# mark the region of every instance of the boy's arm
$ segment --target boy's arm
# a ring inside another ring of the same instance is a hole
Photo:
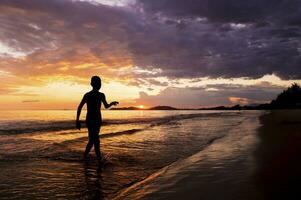
[[[76,129],[77,127],[80,131],[81,125],[79,120],[82,108],[86,102],[86,100],[85,96],[84,96],[79,105],[77,110],[76,123]]]
[[[102,94],[103,96],[102,97],[102,101],[104,105],[105,108],[107,109],[111,107],[113,105],[115,106],[120,103],[116,101],[114,101],[109,104],[107,103],[106,98],[104,94]]]

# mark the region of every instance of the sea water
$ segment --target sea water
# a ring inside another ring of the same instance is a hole
[[[148,110],[130,111],[102,111],[103,117],[103,123],[100,136],[102,152],[108,161],[106,167],[99,167],[92,149],[88,161],[82,161],[82,156],[87,140],[87,129],[83,127],[80,131],[75,129],[75,120],[76,110],[39,110],[37,111],[0,111],[0,199],[83,199],[112,198],[122,191],[146,179],[154,173],[169,166],[173,166],[179,161],[190,157],[210,147],[214,142],[230,135],[233,130],[251,117],[256,118],[262,113],[258,111],[204,111],[198,110],[152,111]],[[83,110],[82,121],[85,113]]]

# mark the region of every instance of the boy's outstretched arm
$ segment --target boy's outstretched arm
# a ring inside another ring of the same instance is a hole
[[[115,106],[120,103],[116,101],[114,101],[109,104],[107,103],[105,95],[103,94],[102,102],[103,102],[105,108],[107,109],[111,107],[113,105]]]
[[[79,105],[77,111],[76,124],[76,128],[80,130],[81,126],[80,121],[79,120],[82,108],[86,102],[85,96],[84,96]]]

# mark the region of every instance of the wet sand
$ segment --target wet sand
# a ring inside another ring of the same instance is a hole
[[[301,111],[282,110],[280,111],[274,111],[264,114],[260,117],[250,117],[225,137],[215,141],[205,149],[194,155],[185,159],[176,162],[156,172],[143,181],[135,184],[116,195],[115,199],[300,199],[301,187],[300,181],[301,175],[300,171],[301,167],[300,157],[301,149]]]

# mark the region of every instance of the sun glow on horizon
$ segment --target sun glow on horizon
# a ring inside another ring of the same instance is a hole
[[[144,105],[139,105],[138,108],[140,109],[144,109]]]

